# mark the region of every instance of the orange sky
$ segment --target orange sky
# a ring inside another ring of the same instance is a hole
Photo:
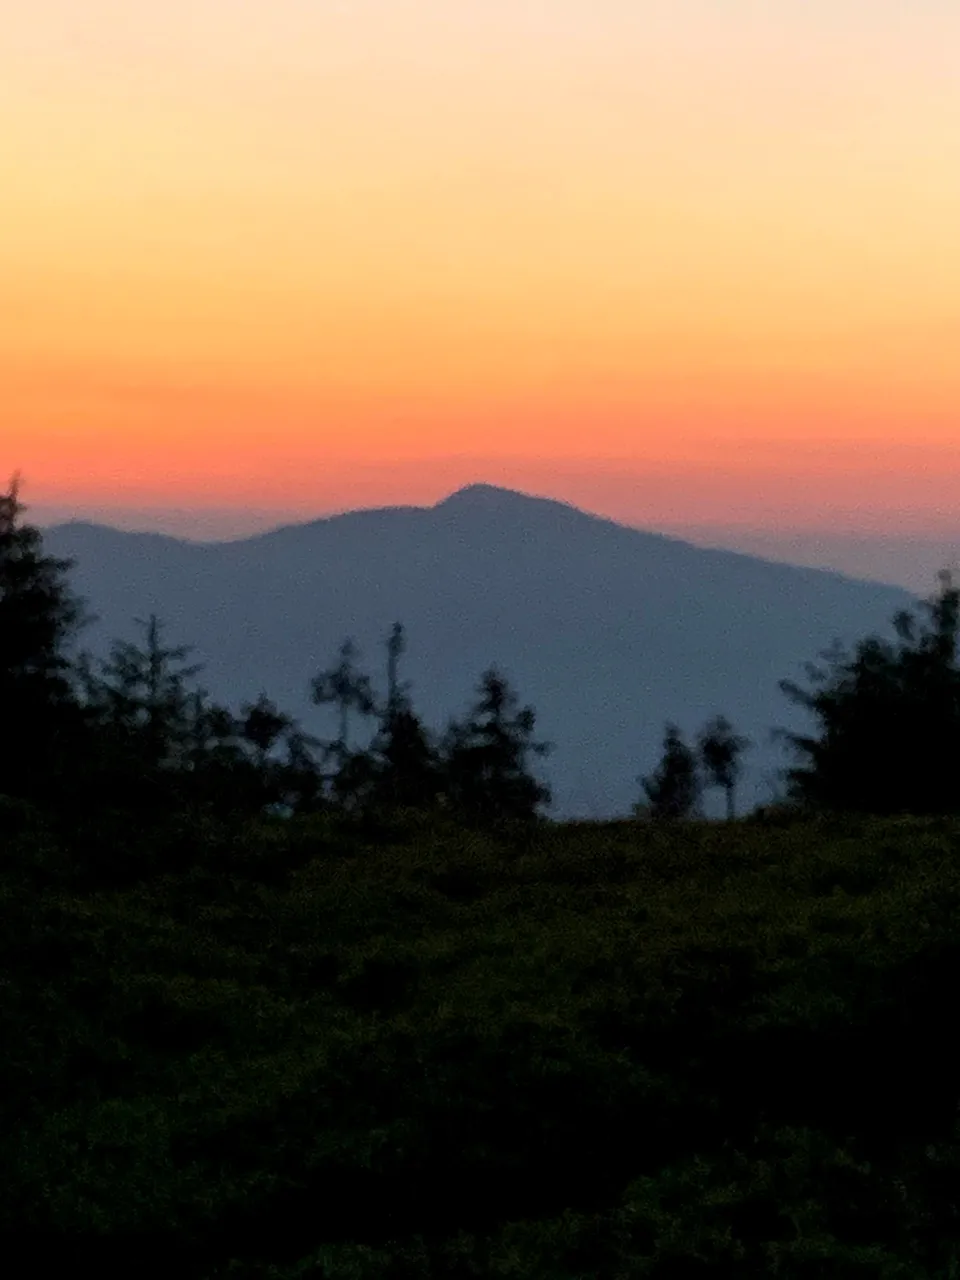
[[[0,56],[0,466],[24,471],[30,503],[70,510],[248,508],[300,516],[357,505],[431,499],[480,478],[561,496],[642,524],[714,522],[931,531],[960,523],[960,4],[949,0],[487,0],[83,0],[33,0],[7,14]]]

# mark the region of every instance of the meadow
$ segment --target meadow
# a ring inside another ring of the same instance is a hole
[[[128,821],[59,833],[25,805],[0,808],[2,1236],[36,1275],[95,1268],[90,1274],[333,1280],[445,1277],[641,1278],[850,1276],[942,1280],[960,1275],[960,1044],[954,1027],[960,978],[960,823],[944,819],[831,819],[546,825],[486,835],[411,816],[382,825],[304,818],[231,827],[180,819],[139,831]]]

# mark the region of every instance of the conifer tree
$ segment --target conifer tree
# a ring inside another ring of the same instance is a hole
[[[674,820],[687,818],[695,815],[699,803],[701,788],[696,755],[686,743],[678,727],[668,723],[665,732],[661,760],[653,775],[641,778],[641,783],[648,801],[647,811],[652,818]]]
[[[341,760],[345,760],[349,753],[349,726],[351,713],[355,712],[365,718],[375,713],[376,705],[369,677],[360,670],[357,664],[359,652],[353,640],[348,638],[342,644],[339,653],[339,660],[335,666],[318,674],[311,683],[312,700],[317,706],[331,705],[337,710],[339,729],[337,738],[330,744],[332,750]]]
[[[407,648],[403,624],[395,623],[387,640],[387,697],[382,716],[380,729],[372,749],[376,769],[375,804],[386,809],[422,809],[431,807],[436,801],[441,787],[437,753],[423,724],[411,705],[408,686],[399,679],[399,660]]]
[[[699,757],[708,785],[723,789],[726,795],[727,819],[732,821],[736,815],[736,790],[741,772],[741,756],[750,744],[748,740],[737,735],[729,721],[723,716],[717,716],[706,725],[699,735],[698,743]]]
[[[313,748],[321,745],[318,740],[305,733],[293,718],[281,710],[262,692],[255,703],[245,705],[241,710],[240,730],[243,740],[253,748],[257,785],[263,794],[263,803],[277,805],[296,812],[312,811],[321,806],[322,779],[319,767],[313,755]]]
[[[243,723],[227,708],[212,702],[204,689],[197,689],[187,696],[185,734],[187,746],[179,761],[181,797],[223,815],[257,811],[262,772],[244,753]]]
[[[291,717],[281,712],[265,693],[261,693],[256,702],[241,707],[241,731],[243,738],[254,749],[256,764],[261,771],[266,771],[271,754],[295,725]]]
[[[103,723],[116,734],[151,768],[174,767],[182,763],[191,746],[191,682],[202,669],[201,664],[187,664],[186,660],[191,651],[187,646],[166,646],[163,641],[163,625],[154,614],[146,620],[135,620],[144,633],[144,647],[129,641],[114,641],[108,658],[93,673],[88,685],[89,696]]]
[[[312,701],[318,706],[331,705],[336,711],[338,723],[337,737],[324,743],[324,759],[335,762],[333,772],[326,775],[325,781],[329,786],[333,800],[344,811],[353,812],[363,808],[368,802],[375,778],[374,762],[368,750],[351,750],[349,735],[351,713],[355,713],[364,718],[376,715],[376,702],[369,676],[361,671],[358,664],[359,651],[353,639],[347,638],[340,647],[337,664],[318,674],[311,682]]]
[[[948,573],[941,574],[939,595],[920,606],[921,616],[903,610],[894,617],[895,642],[867,636],[850,652],[837,643],[822,656],[822,665],[806,665],[810,689],[789,681],[780,682],[789,699],[809,712],[816,723],[816,733],[784,735],[799,761],[787,774],[790,799],[815,808],[879,814],[901,813],[940,814],[960,812],[960,669],[957,650],[960,637],[960,592]]]
[[[465,720],[451,724],[446,737],[443,756],[447,796],[454,809],[473,821],[533,820],[551,797],[550,789],[530,772],[530,757],[547,755],[549,745],[534,740],[536,717],[532,707],[519,705],[517,697],[504,676],[494,667],[483,673],[477,692],[478,698]]]
[[[68,650],[85,619],[81,602],[71,592],[66,577],[72,562],[45,555],[40,530],[24,521],[25,508],[20,500],[18,478],[14,478],[6,492],[0,494],[0,714],[4,718],[0,739],[0,793],[48,796],[63,783],[63,770],[78,751],[83,729]]]
[[[406,651],[406,636],[404,626],[399,622],[395,622],[387,640],[387,692],[386,715],[409,706],[407,686],[399,680],[399,660]]]

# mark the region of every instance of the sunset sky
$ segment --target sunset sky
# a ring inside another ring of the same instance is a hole
[[[0,64],[0,469],[24,472],[26,499],[41,512],[96,514],[224,532],[361,505],[432,501],[468,481],[484,480],[557,496],[644,526],[723,525],[945,537],[960,529],[960,3],[952,0],[156,0],[36,0],[4,6]]]

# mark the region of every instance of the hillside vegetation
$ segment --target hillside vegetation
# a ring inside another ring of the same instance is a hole
[[[235,710],[212,699],[186,646],[169,645],[157,615],[141,620],[142,645],[118,639],[105,660],[77,651],[85,615],[64,561],[48,555],[13,486],[0,500],[0,1234],[13,1275],[161,1276],[178,1280],[506,1280],[684,1280],[698,1276],[958,1280],[960,1271],[960,1051],[954,1026],[960,962],[960,589],[944,574],[938,597],[894,618],[894,637],[835,647],[781,691],[806,712],[810,732],[784,735],[793,757],[782,804],[738,820],[742,756],[752,745],[723,714],[708,720],[693,745],[668,721],[659,765],[640,778],[634,819],[594,826],[550,822],[537,714],[496,666],[481,675],[472,707],[438,736],[420,719],[403,666],[407,635],[398,621],[385,637],[385,687],[364,671],[351,638],[310,681],[310,699],[337,721],[336,738],[315,739],[262,691]],[[702,821],[704,791],[724,792],[728,822]]]
[[[0,813],[2,1205],[0,1231],[11,1255],[31,1259],[21,1274],[141,1275],[332,1280],[438,1277],[642,1278],[851,1276],[943,1280],[960,1274],[960,1049],[953,1024],[960,976],[960,822],[935,819],[854,819],[560,826],[483,834],[414,818],[351,827],[324,817],[236,825],[172,823],[143,832],[104,821],[67,841],[29,806],[8,802]],[[86,885],[83,867],[151,857],[160,871],[108,892]]]
[[[217,703],[234,707],[263,690],[311,734],[332,737],[334,714],[312,702],[307,684],[349,634],[357,643],[360,665],[382,683],[384,637],[398,618],[410,637],[401,670],[423,724],[441,733],[451,715],[462,715],[480,671],[495,664],[537,712],[537,734],[555,747],[538,770],[554,791],[554,817],[614,818],[626,813],[638,797],[636,777],[656,765],[663,727],[669,719],[692,737],[707,718],[723,711],[752,742],[738,794],[742,808],[768,802],[786,757],[768,735],[774,725],[802,731],[807,718],[780,695],[777,681],[801,675],[803,664],[838,637],[851,644],[863,632],[888,632],[892,614],[917,605],[917,598],[895,588],[715,550],[618,525],[556,502],[476,485],[433,507],[354,512],[232,543],[200,545],[88,526],[64,526],[44,533],[50,553],[76,561],[70,580],[100,620],[82,634],[82,644],[104,657],[116,637],[142,643],[134,619],[158,614],[170,642],[188,644],[204,666],[203,683]],[[369,740],[359,717],[350,734],[354,746]]]

